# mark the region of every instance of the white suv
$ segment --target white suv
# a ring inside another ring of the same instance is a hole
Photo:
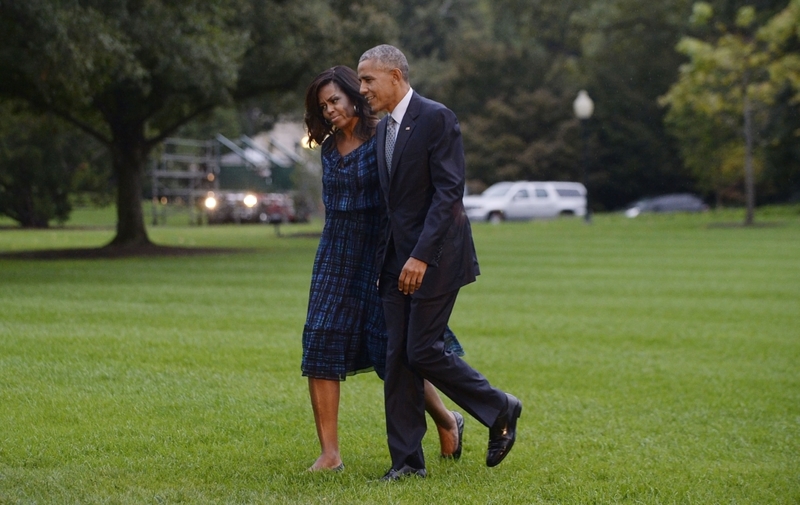
[[[583,184],[572,182],[556,182],[518,181],[516,182],[500,182],[490,186],[479,196],[465,196],[463,201],[467,215],[472,222],[485,221],[497,223],[503,220],[518,220],[538,218],[549,218],[561,215],[583,216],[586,212],[587,192]]]

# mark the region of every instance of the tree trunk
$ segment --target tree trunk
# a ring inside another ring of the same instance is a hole
[[[36,212],[36,206],[34,203],[33,190],[27,183],[24,192],[25,196],[20,207],[21,207],[17,213],[18,217],[18,221],[23,228],[35,228],[42,229],[50,227],[47,219],[41,219]]]
[[[111,146],[112,162],[117,181],[117,232],[115,238],[107,245],[111,247],[122,247],[151,245],[144,223],[142,203],[142,193],[145,165],[149,149],[144,140],[143,127],[139,126],[123,132],[115,131]]]
[[[744,224],[748,226],[753,224],[754,220],[755,191],[754,184],[753,153],[752,113],[750,100],[747,94],[747,89],[745,86],[743,107],[744,111],[744,132],[746,148],[745,156],[745,182],[746,204],[746,215]]]

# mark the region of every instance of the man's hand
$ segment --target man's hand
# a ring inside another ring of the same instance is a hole
[[[427,263],[412,257],[410,257],[405,264],[400,274],[398,281],[398,289],[406,295],[410,295],[420,288],[425,273],[427,269]]]

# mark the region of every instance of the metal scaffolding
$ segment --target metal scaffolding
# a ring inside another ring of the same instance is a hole
[[[269,185],[272,169],[281,165],[271,150],[276,149],[285,157],[289,157],[292,163],[303,162],[299,155],[271,142],[266,151],[249,137],[243,136],[236,141],[231,140],[220,134],[213,139],[204,141],[188,139],[168,138],[164,141],[162,153],[151,171],[152,183],[152,224],[166,223],[166,204],[170,201],[184,204],[188,207],[190,224],[200,224],[202,220],[202,213],[200,204],[210,192],[219,192],[220,166],[232,164],[243,166],[264,178]]]

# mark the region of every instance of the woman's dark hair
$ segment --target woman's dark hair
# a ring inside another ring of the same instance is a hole
[[[374,134],[378,119],[373,113],[366,100],[359,92],[360,83],[355,71],[348,67],[339,65],[331,68],[320,73],[307,88],[305,102],[305,122],[308,132],[309,145],[315,144],[320,145],[333,131],[333,126],[324,117],[319,102],[319,90],[330,83],[336,84],[355,106],[355,113],[359,120],[354,131],[355,136],[362,140],[367,140]]]

